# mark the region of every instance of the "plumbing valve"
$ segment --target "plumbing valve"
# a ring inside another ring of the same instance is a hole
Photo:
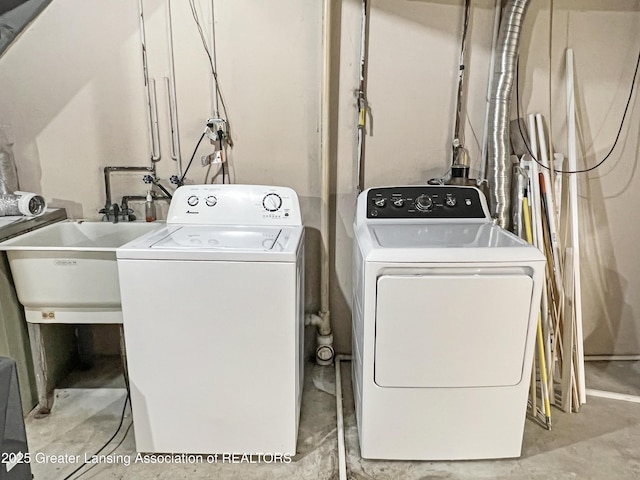
[[[172,175],[169,179],[170,183],[175,185],[179,185],[180,183],[180,178],[176,175]]]
[[[152,175],[148,174],[143,176],[143,181],[145,184],[149,184],[153,183],[154,179],[154,178]]]

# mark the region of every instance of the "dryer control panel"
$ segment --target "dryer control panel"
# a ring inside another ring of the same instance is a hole
[[[449,185],[428,185],[422,186],[383,187],[370,189],[367,194],[367,218],[390,219],[410,219],[423,218],[442,219],[489,218],[489,213],[485,209],[486,204],[483,194],[475,187]]]

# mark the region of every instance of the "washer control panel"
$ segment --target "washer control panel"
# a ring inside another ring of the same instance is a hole
[[[483,194],[476,188],[467,186],[445,185],[426,186],[407,186],[371,188],[367,194],[367,218],[388,219],[408,219],[423,218],[444,219],[489,218]]]
[[[167,217],[167,224],[251,225],[302,225],[299,203],[297,195],[292,189],[285,187],[271,186],[225,184],[209,184],[207,185],[189,185],[178,188],[175,192],[172,199]]]

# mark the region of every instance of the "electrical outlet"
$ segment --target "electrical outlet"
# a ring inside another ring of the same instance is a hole
[[[207,128],[213,133],[216,138],[219,131],[221,131],[224,139],[227,134],[227,123],[225,119],[219,118],[211,118],[207,120]]]

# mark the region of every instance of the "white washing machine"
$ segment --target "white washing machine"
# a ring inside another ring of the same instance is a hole
[[[117,254],[136,446],[139,452],[192,453],[295,454],[303,376],[304,283],[304,234],[297,195],[292,189],[280,187],[233,185],[180,186],[173,196],[165,226],[117,249]]]
[[[368,189],[359,196],[355,223],[353,317],[353,385],[361,453],[365,459],[444,460],[519,457],[521,449],[532,363],[537,318],[544,272],[544,257],[537,249],[491,222],[484,196],[477,188],[454,186],[404,186]]]

